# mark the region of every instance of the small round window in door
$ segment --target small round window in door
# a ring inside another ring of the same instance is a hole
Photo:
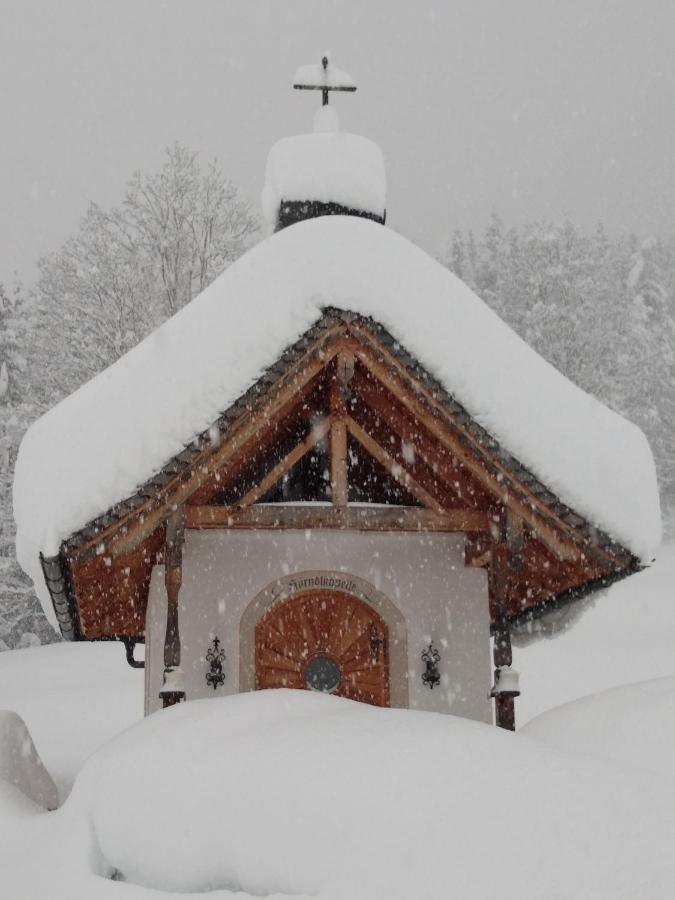
[[[274,606],[257,622],[255,630],[255,661],[256,689],[286,687],[324,692],[380,706],[389,706],[388,629],[382,617],[370,606],[358,598],[345,592],[329,590],[313,590],[296,594]]]
[[[317,655],[308,662],[304,669],[305,686],[311,690],[328,693],[334,693],[340,684],[342,679],[342,671],[339,663],[330,657],[323,655]]]

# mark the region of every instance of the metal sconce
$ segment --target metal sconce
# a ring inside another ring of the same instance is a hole
[[[441,679],[438,666],[440,661],[440,653],[434,646],[432,641],[422,653],[421,658],[425,665],[425,670],[422,674],[422,682],[431,689],[440,683]]]
[[[206,660],[211,669],[206,673],[206,681],[208,685],[213,687],[214,691],[225,683],[225,675],[223,671],[223,666],[226,656],[220,645],[219,637],[214,637],[211,646],[206,654]]]

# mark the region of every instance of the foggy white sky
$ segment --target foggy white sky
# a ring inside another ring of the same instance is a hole
[[[310,129],[318,95],[290,90],[294,69],[331,49],[335,63],[356,78],[358,94],[336,98],[343,128],[374,138],[383,148],[388,168],[388,223],[435,254],[448,243],[453,227],[482,227],[495,207],[509,224],[538,217],[564,218],[588,225],[602,218],[611,230],[672,234],[675,203],[675,4],[669,0],[637,0],[633,2],[518,0],[477,0],[453,3],[392,0],[259,0],[0,0],[0,281],[16,272],[30,281],[38,256],[54,249],[74,230],[90,198],[106,205],[118,202],[131,171],[157,167],[166,146],[177,139],[209,158],[215,156],[257,208],[267,150],[276,138]]]

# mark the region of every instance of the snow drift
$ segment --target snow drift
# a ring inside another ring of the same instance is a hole
[[[62,801],[68,796],[76,775],[86,759],[114,736],[143,716],[143,670],[131,669],[125,662],[123,646],[115,642],[64,642],[55,644],[0,653],[0,708],[11,709],[21,717],[40,752],[40,758],[55,783]]]
[[[673,751],[675,744],[675,676],[615,688],[573,701],[544,713],[532,720],[522,729],[522,733],[562,750],[586,754],[646,768],[670,777],[675,774]]]
[[[317,885],[316,900],[353,900],[371,888],[370,900],[417,897],[484,900],[497,892],[507,900],[600,900],[665,900],[675,895],[672,849],[675,808],[675,759],[672,753],[674,679],[627,687],[552,711],[515,736],[449,716],[375,709],[324,696],[277,692],[206,701],[159,713],[115,739],[85,765],[72,798],[57,813],[43,814],[11,785],[0,782],[0,895],[15,900],[102,900],[117,896],[148,900],[177,894],[108,880],[115,873],[149,882],[164,848],[172,884],[183,857],[189,857],[185,881],[214,888],[208,897],[233,899],[225,885],[245,884],[276,892],[283,885]],[[19,708],[57,781],[81,768],[84,756],[141,717],[142,674],[125,666],[119,645],[93,643],[56,645],[0,654],[0,704]],[[593,628],[597,641],[570,646],[563,637],[537,645],[547,652],[532,659],[526,650],[524,671],[539,690],[540,708],[551,671],[583,668],[577,687],[594,690],[605,683],[606,668],[618,684],[638,671],[653,679],[672,658],[673,611],[671,597],[673,547],[668,545],[652,570],[613,587],[588,615],[602,616],[607,627],[629,628],[628,604],[614,595],[633,590],[643,628],[630,653],[607,646],[607,628]],[[627,613],[617,626],[616,605]],[[167,812],[171,796],[178,805]]]
[[[36,804],[48,810],[54,810],[59,806],[57,789],[49,773],[44,766],[25,723],[17,713],[9,710],[0,710],[0,780],[12,784]]]
[[[412,896],[485,898],[497,892],[503,898],[665,897],[675,881],[675,862],[670,849],[675,838],[674,789],[650,774],[564,755],[522,737],[449,716],[381,709],[309,692],[269,691],[186,704],[149,717],[106,746],[83,768],[68,806],[91,824],[102,873],[116,872],[119,879],[158,890],[181,892],[229,890],[251,895],[287,894],[351,900],[408,900]]]

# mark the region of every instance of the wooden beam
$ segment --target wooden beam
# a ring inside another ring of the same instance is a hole
[[[182,580],[182,549],[184,541],[184,509],[180,506],[167,520],[165,540],[165,584],[167,596],[167,620],[164,647],[164,680],[160,696],[163,702],[163,709],[185,700],[185,693],[180,686],[171,681],[178,676],[181,660],[181,646],[179,628],[178,601]]]
[[[304,440],[291,450],[280,462],[275,465],[265,477],[237,502],[236,506],[243,508],[253,505],[259,498],[264,496],[286,473],[325,438],[329,431],[329,421],[325,421],[314,427]]]
[[[503,614],[506,607],[513,574],[509,560],[509,551],[505,543],[493,543],[491,550],[491,554],[488,572],[488,587],[493,621],[498,621]]]
[[[491,550],[494,543],[489,529],[485,532],[468,535],[464,547],[464,564],[469,567],[484,568],[488,566],[491,560]]]
[[[347,432],[346,419],[347,415],[345,398],[348,394],[350,384],[354,369],[353,355],[346,356],[342,351],[336,358],[336,367],[331,384],[330,395],[331,427],[330,454],[331,476],[331,493],[333,505],[339,508],[347,508],[349,484],[348,486]]]
[[[297,402],[298,393],[314,379],[338,353],[338,346],[330,346],[321,357],[312,356],[305,368],[281,387],[274,397],[264,402],[255,415],[245,418],[240,428],[229,441],[225,440],[217,451],[207,450],[192,466],[192,476],[184,481],[179,475],[154,497],[122,522],[111,526],[108,552],[115,556],[128,554],[167,518],[173,506],[182,504],[209,478],[219,469],[223,468],[240,453],[245,451],[249,443],[255,440],[257,432],[283,417],[285,410]],[[97,547],[108,540],[105,534],[100,534],[92,544]]]
[[[283,415],[272,421],[270,427],[258,429],[254,442],[250,442],[244,451],[239,453],[223,467],[211,474],[190,497],[188,501],[191,505],[202,505],[228,502],[235,504],[237,498],[250,487],[258,483],[272,464],[276,463],[287,451],[301,441],[307,433],[307,423],[321,420],[328,415],[329,376],[327,372],[322,371],[296,394],[295,403],[287,406]],[[223,499],[225,492],[231,497],[229,501]]]
[[[210,528],[231,529],[329,529],[370,531],[473,532],[488,531],[489,525],[487,513],[467,509],[447,510],[439,514],[431,510],[414,507],[395,506],[385,507],[348,507],[340,510],[332,506],[264,504],[241,509],[211,506],[195,506],[186,508],[186,527],[198,529]]]
[[[505,518],[504,527],[504,536],[508,552],[508,558],[511,569],[516,572],[520,571],[522,567],[522,557],[524,542],[524,524],[522,518],[516,514],[513,510],[506,508],[503,514]]]
[[[411,493],[426,507],[440,515],[444,514],[444,507],[429,493],[383,448],[353,419],[348,416],[346,420],[347,428],[354,438],[390,473],[392,477],[406,488]]]
[[[466,466],[462,465],[450,448],[429,432],[422,422],[405,408],[398,405],[396,398],[370,373],[366,373],[355,382],[355,395],[366,410],[376,417],[403,442],[413,447],[415,452],[414,475],[426,487],[421,473],[426,472],[442,492],[456,498],[453,506],[468,504],[475,507],[486,508],[494,503],[494,496],[477,480]]]
[[[441,440],[491,494],[495,494],[495,477],[480,460],[486,452],[476,439],[460,424],[453,421],[450,413],[425,389],[420,390],[427,401],[462,435],[464,442],[458,440],[440,420],[424,407],[407,387],[406,380],[391,372],[403,371],[400,363],[383,348],[379,349],[380,354],[385,355],[389,364],[381,363],[366,347],[355,341],[354,350],[356,358],[371,374],[385,386],[414,417],[418,418],[437,439]],[[541,511],[556,522],[556,527],[549,525],[538,511],[542,505],[540,500],[523,486],[519,488],[528,499],[524,502],[510,490],[507,481],[502,484],[503,493],[500,499],[505,505],[513,505],[523,518],[558,558],[568,560],[580,560],[582,550],[570,534],[571,528],[547,509]],[[509,472],[495,461],[490,462],[509,481],[512,477]],[[475,447],[477,456],[469,450],[469,445]]]
[[[251,419],[241,418],[238,423],[239,431],[217,451],[206,449],[192,465],[189,479],[182,472],[152,499],[78,548],[77,554],[92,552],[103,543],[114,556],[128,554],[166,518],[168,503],[182,503],[221,468],[226,471],[229,460],[248,451],[256,430],[272,417],[277,422],[302,389],[339,353],[350,353],[382,385],[395,396],[407,413],[423,424],[433,439],[438,440],[463,464],[489,494],[515,510],[558,559],[580,561],[586,552],[606,563],[614,560],[613,554],[598,547],[587,547],[573,527],[564,522],[503,467],[461,423],[457,422],[430,389],[417,382],[397,359],[363,326],[355,322],[350,326],[351,336],[341,335],[342,325],[336,326],[308,349],[307,353],[280,379],[281,383]],[[500,489],[496,487],[498,474],[505,476]]]
[[[343,418],[332,419],[330,447],[331,465],[331,492],[333,504],[339,508],[345,508],[348,503],[348,480],[347,439],[347,427]]]
[[[504,669],[509,670],[512,664],[512,650],[509,626],[506,616],[507,597],[512,577],[512,571],[509,560],[509,548],[505,542],[493,545],[489,574],[489,584],[491,612],[493,624],[493,657],[495,668],[494,676],[495,680],[492,695],[495,701],[495,721],[497,726],[511,731],[515,731],[515,698],[517,694],[505,687],[500,677]]]
[[[363,400],[360,390],[355,389],[356,401],[350,409],[350,415],[373,439],[393,457],[410,476],[445,508],[469,507],[487,509],[493,499],[456,463],[453,467],[451,454],[429,436],[427,440],[435,445],[435,452],[428,454],[421,436],[422,428],[399,429],[386,417]],[[383,405],[394,406],[396,400],[388,394],[386,398],[382,398]],[[473,482],[473,488],[469,490],[469,481]]]

